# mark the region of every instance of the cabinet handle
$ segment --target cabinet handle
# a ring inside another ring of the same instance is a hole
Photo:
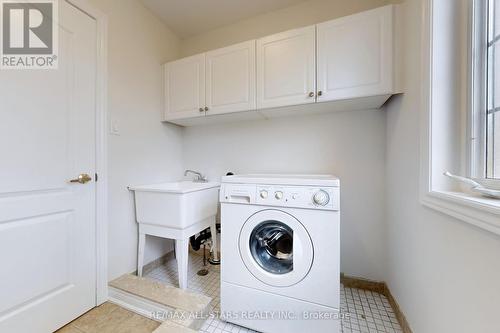
[[[206,106],[205,105],[204,111],[208,111],[210,109]]]
[[[322,96],[322,91],[318,91],[317,96]]]
[[[204,108],[199,108],[199,112],[204,112],[205,111]]]
[[[313,97],[315,96],[314,92],[310,92],[308,96],[312,98]]]

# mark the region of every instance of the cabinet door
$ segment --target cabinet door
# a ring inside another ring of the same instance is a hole
[[[256,105],[255,94],[255,40],[253,40],[206,53],[206,95],[208,109],[207,115],[214,114],[227,113],[255,109]]]
[[[393,80],[393,6],[387,6],[323,23],[317,25],[318,66],[317,70],[318,82],[318,101],[325,101],[386,94],[391,93]]]
[[[310,26],[285,32],[270,36],[257,40],[257,108],[265,108],[308,103],[314,103],[315,99],[314,95],[315,89],[315,26]]]
[[[170,120],[174,119],[196,117],[205,114],[205,54],[200,54],[165,64],[165,120]]]

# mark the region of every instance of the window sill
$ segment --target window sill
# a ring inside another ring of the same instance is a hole
[[[422,197],[422,204],[428,207],[463,221],[490,232],[500,235],[500,200],[491,199],[461,192],[437,191],[431,191]]]

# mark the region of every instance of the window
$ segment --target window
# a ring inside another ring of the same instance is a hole
[[[422,107],[420,134],[420,161],[420,200],[423,205],[500,236],[500,200],[495,196],[500,187],[500,11],[500,0],[465,0],[457,1],[423,0],[424,9],[423,13],[422,64]],[[449,177],[453,175],[473,177],[473,182],[462,177]]]
[[[487,55],[487,96],[486,137],[486,178],[500,179],[500,0],[489,0],[488,2]]]
[[[500,0],[474,0],[474,22],[473,45],[474,49],[473,56],[473,107],[474,111],[472,137],[472,157],[471,176],[475,178],[500,180]]]

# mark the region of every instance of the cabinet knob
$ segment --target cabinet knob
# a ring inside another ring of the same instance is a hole
[[[318,91],[317,96],[322,96],[322,91]]]
[[[315,94],[313,93],[315,92],[310,92],[308,96],[312,98],[312,96],[313,98]]]
[[[208,111],[210,109],[206,106],[205,105],[204,111]]]
[[[204,108],[199,108],[200,113],[201,112],[204,112],[205,111]]]

